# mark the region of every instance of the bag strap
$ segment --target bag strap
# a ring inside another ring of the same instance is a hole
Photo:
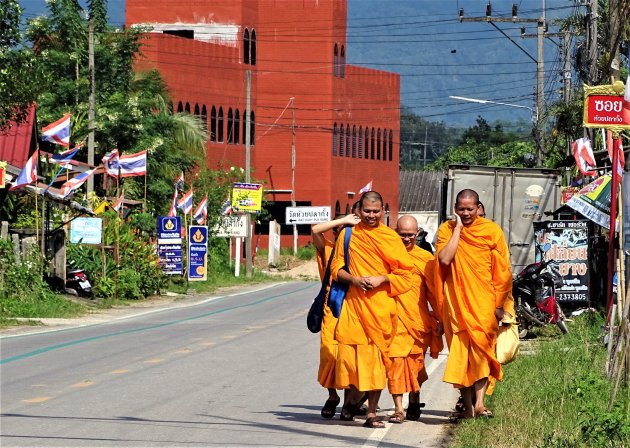
[[[331,272],[331,263],[334,256],[334,246],[328,260],[327,266],[325,272],[324,278],[322,281],[322,288],[327,288],[329,283]]]
[[[352,226],[347,226],[346,229],[344,236],[344,258],[345,266],[349,268],[349,246],[350,240],[352,233]]]

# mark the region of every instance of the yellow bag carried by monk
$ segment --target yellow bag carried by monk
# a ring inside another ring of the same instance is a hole
[[[497,359],[500,364],[507,364],[515,359],[519,351],[520,345],[518,326],[514,317],[505,317],[502,321],[499,327],[496,348]]]

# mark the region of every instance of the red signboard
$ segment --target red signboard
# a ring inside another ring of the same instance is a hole
[[[585,119],[585,124],[594,127],[619,126],[623,127],[630,126],[630,103],[624,101],[623,96],[607,95],[588,95],[587,100]]]

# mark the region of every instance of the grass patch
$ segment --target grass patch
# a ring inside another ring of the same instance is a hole
[[[17,317],[28,318],[66,318],[79,316],[85,313],[87,309],[84,305],[72,301],[58,294],[46,291],[36,295],[31,295],[27,297],[16,298],[4,297],[2,301],[3,318],[8,319]]]
[[[593,316],[579,316],[572,324],[568,335],[548,340],[533,341],[534,355],[520,355],[514,362],[504,367],[504,381],[498,384],[494,393],[487,401],[487,405],[494,411],[495,418],[491,420],[482,419],[465,421],[456,427],[452,444],[453,448],[512,448],[516,447],[563,448],[626,448],[630,447],[630,397],[627,388],[619,390],[614,408],[609,413],[607,409],[613,386],[604,375],[605,367],[606,347],[602,345],[600,336],[601,318]]]

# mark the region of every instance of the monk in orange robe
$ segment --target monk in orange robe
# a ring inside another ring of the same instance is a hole
[[[417,220],[412,216],[406,215],[399,218],[396,230],[412,259],[418,273],[413,276],[413,282],[410,290],[396,297],[398,321],[397,330],[390,349],[391,368],[388,369],[388,387],[395,403],[395,412],[388,420],[393,423],[402,423],[405,419],[418,420],[421,414],[420,391],[422,383],[428,379],[424,363],[424,358],[428,348],[431,347],[431,356],[436,359],[442,348],[442,337],[439,323],[429,308],[429,301],[433,310],[437,307],[433,292],[433,270],[434,258],[432,254],[416,245],[416,240],[420,231]],[[406,416],[403,411],[402,398],[407,391],[411,394]]]
[[[334,417],[337,406],[340,402],[340,398],[335,388],[335,369],[337,350],[337,344],[334,338],[334,332],[337,322],[329,307],[325,303],[320,338],[320,362],[318,372],[318,381],[323,387],[328,389],[329,397],[321,411],[322,417],[329,419]],[[327,231],[332,230],[335,241],[340,231],[344,226],[354,226],[360,222],[359,217],[353,214],[345,216],[336,216],[334,220],[317,224],[312,227],[312,239],[317,252],[317,260],[320,279],[324,280],[326,268],[334,246],[334,242],[324,236]]]
[[[463,417],[492,417],[492,412],[485,407],[485,396],[490,380],[502,380],[502,370],[495,353],[498,323],[504,316],[504,304],[511,292],[512,279],[508,249],[502,229],[495,223],[479,216],[479,196],[474,190],[466,189],[458,192],[454,209],[454,219],[442,224],[438,230],[436,257],[440,265],[436,270],[436,290],[449,352],[443,380],[461,389],[465,410]]]
[[[380,222],[384,212],[382,197],[376,192],[372,191],[362,194],[359,211],[361,222],[353,228],[349,246],[349,269],[344,271],[344,235],[347,229],[343,229],[336,243],[331,272],[334,280],[347,283],[349,287],[335,331],[335,338],[338,343],[336,370],[336,388],[352,388],[368,392],[368,403],[367,418],[364,426],[372,428],[385,426],[376,416],[378,400],[387,380],[386,367],[390,364],[389,349],[395,333],[398,320],[394,297],[410,290],[415,269],[412,260],[397,234]],[[341,413],[342,420],[352,420],[352,413],[345,401]]]

